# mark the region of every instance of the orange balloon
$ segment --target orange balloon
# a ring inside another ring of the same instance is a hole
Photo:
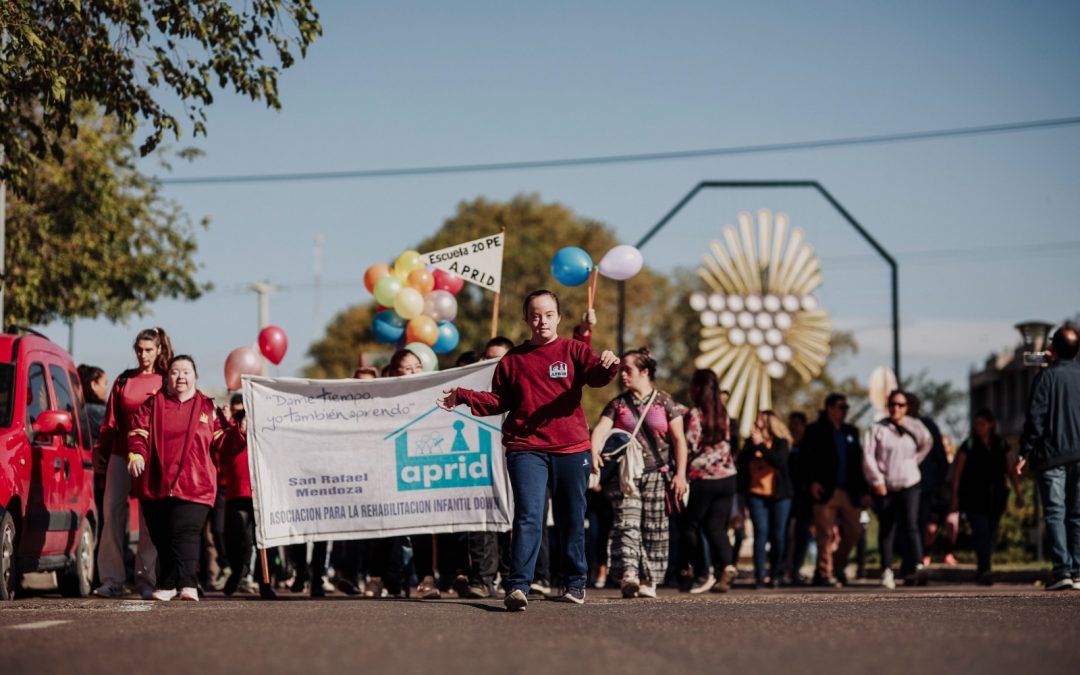
[[[375,286],[380,279],[390,274],[391,270],[389,265],[382,263],[378,263],[369,267],[364,274],[364,284],[369,293],[374,293]]]
[[[420,315],[410,320],[406,328],[406,343],[415,342],[420,342],[426,345],[431,346],[438,342],[439,334],[437,322],[433,319],[425,315]]]
[[[418,269],[410,272],[407,280],[406,285],[419,291],[425,297],[433,290],[435,281],[433,274],[424,269]]]

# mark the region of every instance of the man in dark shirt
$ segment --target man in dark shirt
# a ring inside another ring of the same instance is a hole
[[[1029,461],[1035,472],[1044,511],[1044,517],[1051,546],[1053,580],[1046,590],[1062,590],[1080,587],[1080,364],[1075,360],[1080,349],[1080,338],[1074,328],[1066,326],[1056,331],[1051,340],[1050,359],[1052,364],[1040,372],[1033,381],[1017,469],[1018,474]]]
[[[869,492],[862,472],[862,450],[857,429],[844,421],[850,407],[844,394],[832,393],[825,399],[825,407],[817,421],[808,427],[800,449],[801,470],[810,482],[810,495],[814,503],[813,508],[818,551],[817,568],[814,579],[815,585],[834,586],[848,582],[844,570],[852,549],[858,540],[861,532],[859,520],[860,507]],[[836,553],[829,555],[832,527],[839,523],[841,538]]]

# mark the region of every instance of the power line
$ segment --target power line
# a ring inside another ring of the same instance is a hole
[[[1080,117],[1069,117],[981,126],[977,126],[793,142],[645,153],[491,163],[463,164],[359,170],[306,172],[271,174],[222,175],[217,176],[158,178],[159,183],[167,185],[196,185],[312,181],[422,176],[618,164],[676,160],[850,146],[893,143],[1033,130],[1080,125]]]

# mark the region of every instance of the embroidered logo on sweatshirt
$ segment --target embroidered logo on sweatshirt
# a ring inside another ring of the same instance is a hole
[[[549,366],[549,377],[553,379],[564,379],[568,377],[569,372],[568,365],[563,362],[555,362]]]
[[[200,423],[207,424],[211,423],[210,422],[208,415],[205,413],[201,413],[199,419]]]

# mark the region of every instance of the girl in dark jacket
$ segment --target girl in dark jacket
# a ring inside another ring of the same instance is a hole
[[[786,542],[786,526],[790,512],[793,489],[788,467],[791,444],[791,436],[786,426],[772,410],[766,410],[758,413],[751,437],[738,456],[738,473],[741,491],[745,495],[753,526],[755,586],[776,585],[782,577]],[[769,565],[766,569],[766,543],[769,547]]]

